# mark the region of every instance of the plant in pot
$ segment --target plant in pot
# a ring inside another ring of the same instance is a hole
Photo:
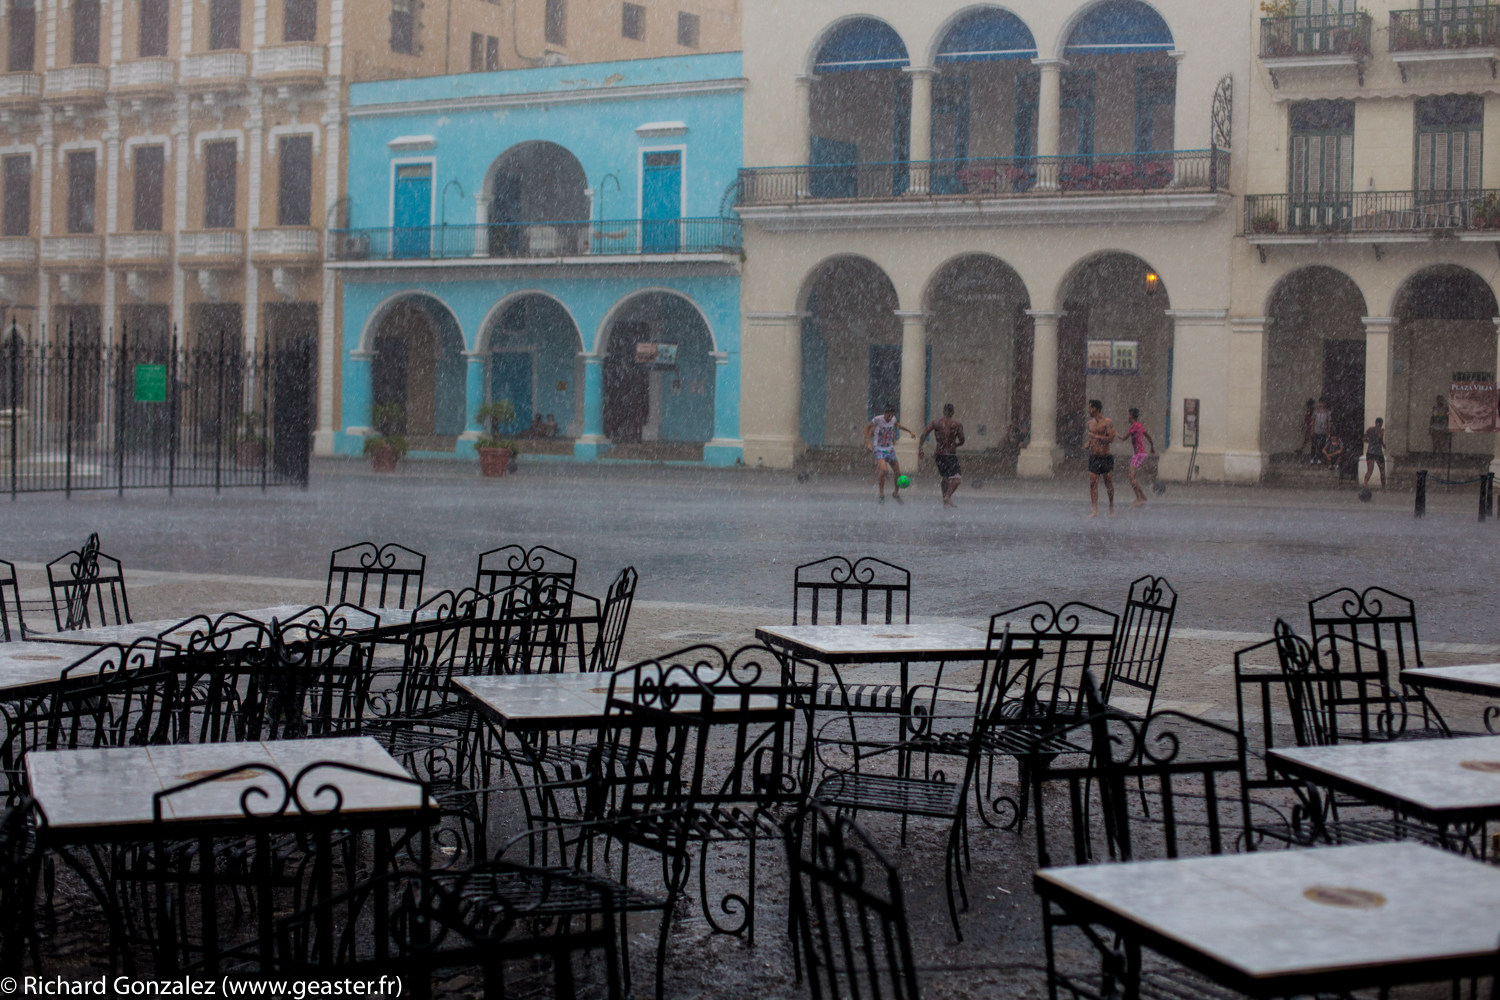
[[[238,420],[238,429],[236,435],[236,459],[240,467],[250,469],[258,469],[264,464],[266,441],[264,434],[265,424],[262,413],[252,411],[240,413]]]
[[[1256,234],[1275,234],[1279,228],[1279,218],[1273,213],[1264,213],[1254,216],[1250,221],[1251,231]]]
[[[514,440],[500,438],[500,424],[511,424],[515,419],[514,406],[507,400],[495,400],[483,404],[476,413],[476,419],[487,426],[488,434],[474,442],[480,461],[481,475],[487,477],[500,477],[506,474],[512,457],[519,452]]]
[[[409,447],[406,438],[399,433],[404,422],[404,412],[400,406],[393,404],[381,404],[372,409],[372,421],[378,433],[373,436],[366,436],[364,443],[364,454],[372,460],[372,467],[375,472],[393,472],[399,460],[405,457]]]

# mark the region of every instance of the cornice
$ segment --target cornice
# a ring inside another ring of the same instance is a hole
[[[423,101],[416,101],[348,107],[345,112],[349,118],[363,118],[424,113],[440,113],[531,106],[546,106],[593,102],[666,97],[696,94],[727,93],[742,91],[749,82],[743,78],[722,79],[619,87],[593,87],[567,91],[490,95]]]

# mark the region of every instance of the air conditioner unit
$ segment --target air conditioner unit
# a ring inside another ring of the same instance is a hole
[[[560,52],[549,50],[542,55],[540,62],[541,66],[548,67],[567,65],[569,61],[567,56]]]

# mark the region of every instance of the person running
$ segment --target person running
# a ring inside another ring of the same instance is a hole
[[[941,480],[942,500],[944,507],[956,507],[951,498],[961,482],[961,469],[956,449],[966,443],[962,423],[954,419],[955,407],[949,403],[944,405],[942,417],[934,419],[924,428],[919,443],[919,458],[923,457],[921,449],[930,434],[934,437],[935,446],[934,461]]]
[[[897,422],[895,406],[889,404],[884,407],[882,415],[871,419],[865,429],[864,438],[867,449],[875,456],[878,477],[878,503],[884,503],[886,478],[889,473],[893,478],[893,499],[901,503],[899,480],[901,474],[895,450],[895,444],[901,430],[914,435],[911,430]]]
[[[1089,517],[1097,517],[1099,478],[1103,477],[1108,497],[1108,515],[1114,517],[1114,493],[1112,475],[1114,460],[1110,450],[1111,445],[1116,438],[1116,430],[1112,420],[1102,415],[1102,403],[1098,400],[1090,400],[1088,404],[1089,418],[1086,425],[1092,511]]]
[[[1378,464],[1382,489],[1386,489],[1386,474],[1383,450],[1384,442],[1384,435],[1383,418],[1376,418],[1374,425],[1365,432],[1367,468],[1362,486],[1367,488],[1372,474]]]
[[[1131,423],[1126,433],[1118,436],[1117,440],[1128,440],[1132,442],[1133,451],[1128,470],[1128,476],[1135,495],[1132,506],[1143,506],[1146,501],[1146,497],[1137,480],[1137,471],[1144,463],[1148,456],[1147,445],[1150,449],[1149,454],[1155,454],[1154,441],[1145,430],[1139,419],[1139,408],[1130,408],[1128,412],[1131,419]]]
[[[1320,398],[1317,402],[1312,415],[1311,432],[1311,441],[1312,449],[1310,459],[1310,464],[1320,464],[1324,455],[1333,424],[1333,416],[1327,405],[1326,399]]]

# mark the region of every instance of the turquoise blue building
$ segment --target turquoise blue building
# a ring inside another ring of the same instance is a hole
[[[376,406],[398,408],[414,456],[472,458],[479,408],[488,400],[509,400],[516,416],[501,434],[523,438],[522,453],[562,458],[676,460],[730,466],[743,458],[740,425],[740,224],[732,209],[743,147],[741,56],[728,53],[358,84],[350,89],[347,195],[337,230],[329,231],[329,266],[339,272],[342,299],[341,416],[336,451],[359,455]]]

